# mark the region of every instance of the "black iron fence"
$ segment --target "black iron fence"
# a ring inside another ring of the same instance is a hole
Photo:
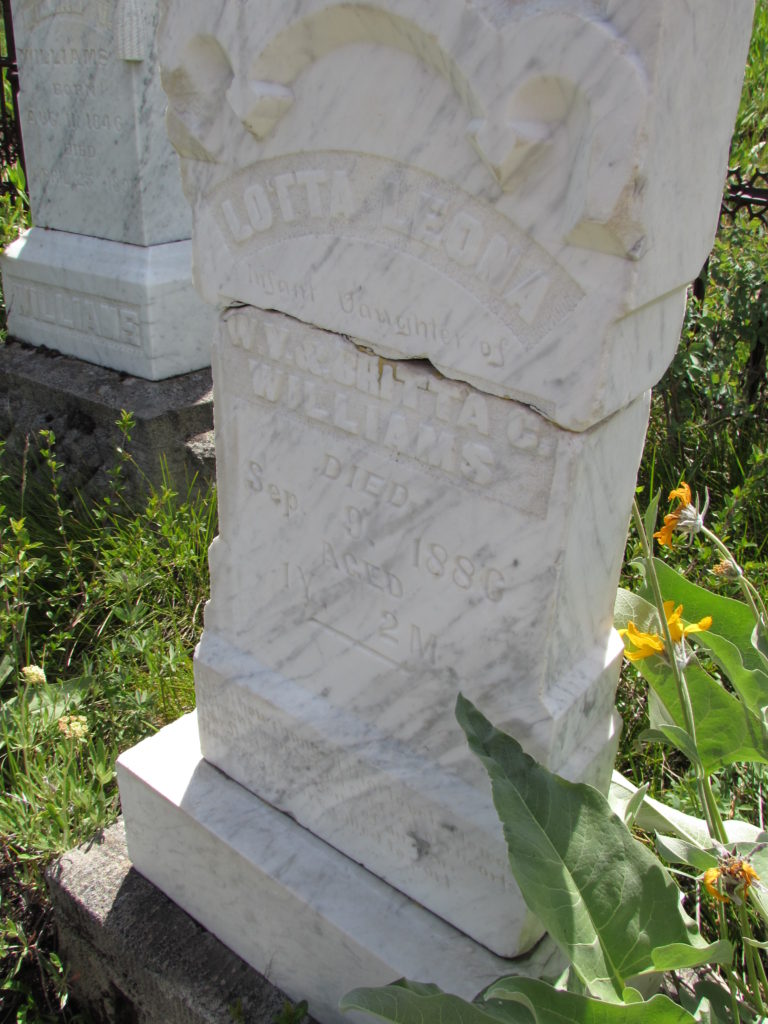
[[[0,97],[0,194],[15,194],[26,179],[23,146],[17,100],[19,84],[10,0],[2,0],[2,29],[0,41],[0,76],[2,80],[2,93]],[[14,167],[20,167],[23,173],[23,178],[13,172]]]
[[[768,228],[768,172],[757,171],[746,177],[738,167],[729,169],[721,210],[721,219],[726,216],[732,219],[742,210],[746,210],[749,218],[759,220],[764,227]]]

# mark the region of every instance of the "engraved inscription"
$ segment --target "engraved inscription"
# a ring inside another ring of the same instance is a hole
[[[342,573],[350,579],[362,582],[373,589],[383,592],[394,598],[401,598],[404,592],[402,583],[397,576],[382,567],[364,559],[360,559],[351,551],[340,552],[338,557],[332,544],[325,539],[322,543],[322,565],[333,569],[338,573]]]
[[[387,361],[357,347],[349,340],[275,315],[261,315],[246,307],[233,307],[222,318],[216,359],[217,377],[228,415],[225,442],[238,452],[239,471],[229,514],[235,521],[259,523],[227,568],[249,589],[248,564],[258,564],[260,583],[249,603],[215,628],[232,629],[240,644],[259,636],[278,659],[308,659],[304,672],[317,660],[344,653],[364,676],[391,672],[451,673],[462,654],[456,650],[454,623],[461,617],[482,637],[487,620],[516,614],[509,596],[531,587],[534,569],[526,552],[548,543],[547,510],[556,462],[558,431],[514,402],[485,395],[460,382],[446,380],[424,363]],[[489,453],[476,472],[459,455],[467,444]],[[288,647],[288,624],[304,638],[298,646]],[[502,656],[492,642],[484,647],[489,660]],[[522,472],[528,475],[531,487],[516,486]],[[223,537],[234,527],[223,524]]]
[[[298,511],[298,499],[294,493],[274,482],[264,481],[262,467],[257,461],[251,460],[250,465],[249,486],[257,494],[263,493],[276,508],[287,518]]]
[[[501,601],[505,590],[505,577],[501,571],[492,567],[479,566],[468,556],[461,554],[450,554],[446,547],[433,541],[418,537],[413,540],[413,563],[416,568],[421,568],[435,578],[445,580],[461,590],[468,591],[478,587],[488,599],[495,602]]]
[[[418,660],[427,662],[433,665],[437,664],[437,637],[414,623],[402,623],[395,612],[386,610],[381,613],[381,619],[378,631],[378,636],[397,647],[406,640],[409,646],[409,654]]]
[[[468,387],[445,381],[436,374],[413,365],[403,374],[397,364],[377,357],[329,335],[314,336],[301,330],[293,336],[289,327],[268,323],[262,329],[256,321],[235,309],[227,315],[224,329],[231,346],[247,355],[247,395],[280,407],[339,434],[356,437],[477,489],[503,502],[520,508],[521,499],[529,507],[531,494],[523,495],[498,468],[510,447],[536,468],[535,478],[548,488],[554,469],[554,442],[541,423],[512,403],[498,403]],[[393,478],[388,480],[342,462],[335,454],[326,454],[321,473],[356,493],[366,493],[397,506],[407,501],[407,489]],[[346,523],[349,530],[362,533],[364,516],[354,510],[355,502],[347,501]]]
[[[23,46],[17,48],[17,56],[20,64],[32,66],[63,67],[82,67],[105,66],[110,62],[110,52],[105,46],[91,47],[76,47],[72,46],[46,47]]]
[[[250,264],[251,282],[273,292],[279,273],[261,263],[261,255],[281,241],[311,235],[386,246],[427,264],[443,276],[456,280],[502,321],[511,336],[504,342],[489,342],[485,355],[491,365],[504,365],[504,347],[529,346],[568,316],[584,296],[580,288],[543,249],[489,205],[430,174],[378,157],[336,152],[295,155],[260,162],[216,188],[205,200],[230,247],[233,260]],[[392,310],[370,298],[371,281],[338,291],[339,310],[356,318],[396,324],[397,317],[408,318],[408,312]],[[430,326],[434,341],[446,325]],[[290,302],[295,283],[288,283],[284,298]],[[311,283],[297,285],[311,290]]]
[[[9,306],[17,315],[50,324],[94,337],[129,345],[141,345],[141,330],[140,311],[137,306],[118,303],[83,293],[26,283],[18,283],[10,280],[6,282]]]
[[[24,6],[24,27],[17,53],[24,89],[21,96],[21,113],[33,181],[43,221],[57,227],[57,207],[62,204],[62,196],[70,190],[85,192],[102,189],[112,195],[135,193],[137,175],[130,170],[135,162],[133,96],[131,88],[121,88],[120,65],[115,56],[113,34],[114,0],[67,1]]]

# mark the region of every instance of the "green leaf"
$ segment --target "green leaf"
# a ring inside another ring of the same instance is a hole
[[[636,824],[649,833],[671,830],[679,837],[701,847],[708,846],[711,842],[705,821],[668,806],[650,797],[646,796],[636,814]],[[636,786],[614,769],[609,794],[609,803],[616,813],[620,813],[621,809],[636,793]],[[751,840],[755,838],[759,830],[753,826],[748,826],[751,831],[737,838]],[[736,841],[736,837],[730,836],[729,827],[739,823],[735,819],[724,822],[731,841]]]
[[[644,731],[639,738],[644,742],[658,742],[667,743],[684,754],[694,767],[699,764],[699,755],[693,740],[689,733],[681,727],[673,725],[660,724],[656,727]]]
[[[652,546],[652,539],[653,535],[656,530],[656,525],[661,491],[659,489],[647,507],[643,520],[647,539]]]
[[[494,728],[471,703],[459,695],[456,714],[471,746],[490,774],[495,806],[503,824],[511,867],[526,902],[568,958],[592,994],[618,1003],[628,978],[654,969],[653,948],[681,942],[702,963],[709,959],[709,948],[680,906],[678,887],[654,855],[635,839],[598,791],[587,785],[571,783],[547,771],[526,754],[516,741]]]
[[[614,623],[617,629],[626,628],[629,621],[634,622],[638,629],[644,632],[652,632],[661,635],[662,630],[657,611],[655,605],[640,594],[618,588],[614,609]]]
[[[701,1024],[734,1024],[728,988],[709,979],[694,981],[692,990],[685,984],[679,986],[678,992],[681,1003],[695,1018]],[[750,1015],[747,1020],[753,1019]]]
[[[742,936],[742,941],[746,944],[755,948],[761,949],[768,950],[768,941],[759,941],[754,939],[747,936]]]
[[[677,970],[699,966],[701,961],[696,955],[696,951],[689,946],[677,944],[669,944],[671,945],[655,947],[652,954],[655,968],[659,971]],[[708,951],[708,963],[731,964],[733,957],[733,946],[728,940],[719,940],[711,944]]]
[[[727,691],[695,661],[686,666],[685,673],[696,729],[696,748],[705,773],[710,774],[727,765],[739,762],[768,762],[768,738],[764,721],[749,710],[746,704]],[[638,664],[642,675],[651,685],[678,726],[684,727],[684,720],[673,675],[666,665],[659,666],[659,659],[649,658]]]
[[[470,1003],[456,996],[445,993],[435,985],[414,983],[403,979],[390,985],[377,988],[357,988],[346,994],[340,1002],[340,1010],[361,1010],[380,1018],[400,1024],[534,1024],[531,1015],[522,1005],[511,1003]]]
[[[576,1024],[691,1024],[695,1019],[681,1007],[665,996],[657,995],[648,1001],[633,1001],[610,1004],[591,998],[556,989],[543,982],[527,978],[513,977],[502,979],[485,992],[485,998],[519,1002],[528,1009],[538,1024],[562,1024],[567,1021]]]
[[[0,686],[4,683],[15,669],[15,661],[7,654],[5,654],[0,661]]]
[[[632,794],[624,807],[623,814],[621,816],[628,828],[632,828],[641,806],[650,789],[650,783],[645,783]],[[612,809],[615,813],[615,808],[611,805]]]

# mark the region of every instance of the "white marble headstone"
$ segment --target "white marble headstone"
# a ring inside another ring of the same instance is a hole
[[[156,54],[157,0],[18,0],[14,5],[14,23],[21,88],[19,100],[34,225],[144,246],[190,238],[191,214],[181,192],[176,157],[162,127],[167,102],[160,83]]]
[[[540,932],[514,886],[484,771],[470,754],[452,713],[460,690],[544,763],[565,775],[606,785],[615,748],[612,701],[622,647],[612,627],[612,609],[647,416],[648,393],[675,352],[687,283],[698,272],[712,241],[751,22],[752,0],[530,0],[389,0],[383,2],[167,0],[160,43],[169,128],[193,211],[196,284],[209,303],[226,305],[213,352],[221,533],[211,550],[212,593],[196,663],[199,739],[205,761],[339,852],[339,865],[353,860],[482,947],[506,958],[530,947]],[[167,886],[177,855],[147,833],[147,808],[165,788],[137,754],[124,769],[129,848],[139,868]],[[225,922],[187,891],[184,904],[233,942]],[[323,955],[338,964],[345,954],[327,926]],[[256,856],[254,892],[265,885]],[[186,805],[174,800],[169,821]]]
[[[605,786],[615,755],[612,709],[621,645],[610,627],[627,519],[626,494],[631,495],[647,417],[647,400],[642,397],[606,422],[580,434],[563,431],[526,407],[444,378],[426,364],[383,360],[345,338],[247,307],[225,313],[214,357],[221,536],[211,549],[212,593],[196,667],[201,749],[207,760],[399,889],[501,955],[512,955],[533,936],[506,865],[507,856],[484,770],[470,753],[452,712],[460,690],[553,770]]]
[[[20,81],[19,104],[34,228],[10,249],[2,262],[10,333],[33,344],[43,344],[81,358],[155,380],[208,365],[212,319],[194,291],[191,280],[190,212],[181,190],[177,160],[164,129],[166,99],[161,86],[156,51],[158,0],[17,0],[13,13]]]
[[[364,341],[385,356],[428,359],[443,374],[533,406],[568,429],[583,429],[626,405],[659,379],[677,346],[687,284],[704,264],[713,236],[743,69],[742,60],[753,0],[643,0],[562,0],[548,3],[452,0],[437,3],[395,0],[382,4],[268,0],[252,6],[209,0],[204,3],[169,2],[162,56],[170,135],[180,154],[188,193],[194,205],[197,284],[209,302],[246,301]]]

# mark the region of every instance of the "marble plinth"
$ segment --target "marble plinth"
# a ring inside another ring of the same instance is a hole
[[[338,1012],[339,999],[360,982],[385,984],[405,975],[436,983],[446,990],[470,999],[493,979],[513,969],[538,976],[557,976],[562,965],[549,945],[514,963],[497,957],[335,850],[202,760],[197,739],[196,717],[193,713],[120,756],[118,772],[130,857],[135,867],[231,948],[295,1000],[308,999],[310,1014],[325,1024],[341,1024],[366,1017]]]
[[[181,241],[146,247],[104,240],[67,232],[33,228],[11,245],[0,259],[10,335],[34,345],[45,345],[65,354],[151,380],[158,380],[200,369],[210,364],[210,344],[216,313],[203,303],[193,288],[190,268],[191,242]]]

